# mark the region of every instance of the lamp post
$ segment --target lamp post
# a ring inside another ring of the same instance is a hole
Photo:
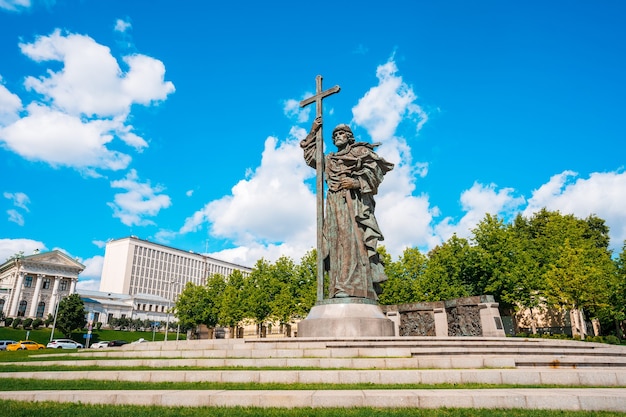
[[[54,339],[54,335],[56,324],[59,306],[60,302],[62,297],[58,293],[54,296],[59,298],[57,300],[56,302],[54,318],[51,332],[50,341],[50,342]]]
[[[167,343],[168,339],[168,332],[169,328],[170,312],[172,293],[172,286],[175,282],[175,280],[171,280],[170,282],[169,280],[169,287],[170,293],[168,299],[167,311],[166,316],[165,336],[165,340]]]

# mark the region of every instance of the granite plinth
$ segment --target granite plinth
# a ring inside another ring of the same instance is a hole
[[[324,300],[312,308],[307,318],[298,324],[298,337],[374,337],[395,336],[394,323],[384,315],[380,307],[374,302],[364,299],[346,298],[348,299],[338,299]]]

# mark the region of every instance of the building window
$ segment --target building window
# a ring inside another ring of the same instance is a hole
[[[51,282],[50,278],[44,278],[42,286],[43,289],[49,289],[50,287]]]
[[[31,276],[26,276],[25,279],[24,284],[24,288],[31,288],[32,286],[33,277]]]
[[[67,290],[67,286],[68,280],[62,279],[61,279],[59,287],[59,291],[65,291]]]
[[[42,300],[42,302],[39,302],[38,307],[37,306],[36,318],[44,318],[45,304]]]
[[[0,312],[3,312],[5,304],[5,299],[0,299]]]
[[[21,300],[23,301],[20,301],[18,310],[17,315],[19,317],[24,317],[25,315],[26,310],[27,306],[27,302],[25,300]]]

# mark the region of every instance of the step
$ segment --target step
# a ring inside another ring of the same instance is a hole
[[[377,370],[140,370],[126,371],[122,370],[52,371],[0,372],[0,379],[12,378],[46,380],[83,380],[158,382],[205,382],[228,383],[337,384],[353,384],[362,383],[391,385],[400,384],[465,384],[469,383],[519,385],[550,385],[600,387],[626,387],[626,370],[622,369],[591,370],[587,369],[527,370],[503,369],[488,369],[472,370],[464,369],[434,370],[381,369]]]
[[[179,407],[235,407],[324,408],[332,407],[349,408],[359,407],[390,408],[429,408],[538,409],[580,411],[603,411],[626,412],[626,390],[609,388],[593,389],[552,389],[541,389],[421,390],[296,390],[274,391],[176,390],[156,390],[134,391],[119,390],[111,391],[34,391],[0,392],[0,399],[33,402],[50,401],[89,404],[174,406]]]

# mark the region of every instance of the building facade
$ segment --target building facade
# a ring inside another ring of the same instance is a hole
[[[251,272],[251,268],[215,259],[207,256],[170,247],[140,239],[135,236],[109,241],[106,247],[99,292],[125,294],[135,297],[139,295],[159,297],[173,302],[184,288],[188,281],[198,285],[204,285],[208,277],[218,273],[226,276],[230,275],[233,271],[238,270],[246,276]],[[149,311],[150,302],[141,302],[135,307],[139,311]]]
[[[7,317],[39,318],[44,319],[50,314],[54,315],[57,304],[62,298],[75,292],[79,274],[84,270],[85,266],[58,250],[25,256],[17,256],[0,265],[0,311]]]
[[[160,327],[176,320],[170,310],[173,305],[170,300],[160,297],[140,294],[132,296],[127,294],[107,293],[98,291],[82,290],[78,291],[85,305],[85,309],[93,324],[100,323],[105,326],[110,325],[112,318],[127,318],[131,320],[136,320],[149,321],[153,323],[158,323]]]

